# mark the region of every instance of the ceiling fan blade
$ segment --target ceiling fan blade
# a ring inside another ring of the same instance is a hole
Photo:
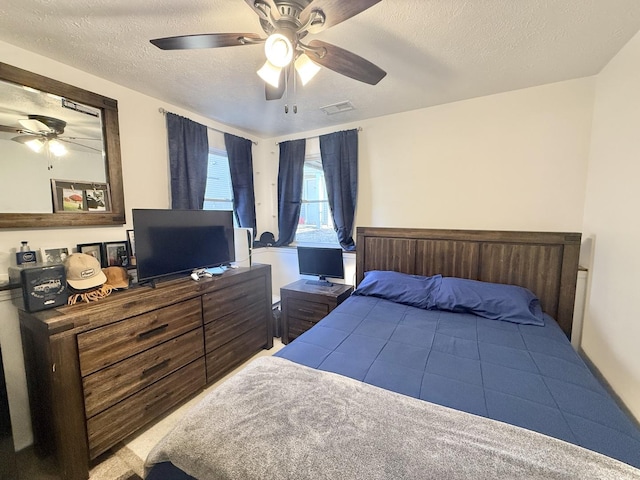
[[[286,87],[285,76],[285,71],[288,69],[282,69],[280,74],[279,85],[278,87],[273,87],[270,83],[265,82],[265,96],[267,101],[281,99],[285,91]]]
[[[317,40],[312,40],[309,44],[312,50],[307,50],[306,53],[312,61],[331,70],[359,81],[373,85],[375,85],[386,76],[386,72],[367,60],[353,53],[331,44]],[[323,57],[318,52],[324,52]]]
[[[267,6],[271,13],[271,15],[277,22],[281,17],[280,13],[274,1],[272,0],[245,0],[248,5],[262,18],[270,21],[269,17],[265,14],[268,13],[258,5],[262,4]]]
[[[314,0],[300,13],[300,18],[303,24],[308,20],[311,14],[315,11],[321,11],[324,15],[325,19],[322,25],[314,26],[312,25],[309,29],[313,34],[340,23],[356,15],[380,2],[382,0]]]
[[[41,121],[34,119],[19,119],[18,122],[25,128],[23,129],[37,134],[48,133],[52,133],[53,130]]]
[[[102,149],[95,148],[87,145],[72,141],[71,141],[67,138],[59,138],[57,139],[61,141],[68,144],[80,146],[80,147],[84,148],[98,152],[102,152]]]
[[[19,128],[2,125],[0,125],[0,132],[19,133],[23,130]]]
[[[60,140],[65,140],[67,141],[72,140],[93,141],[97,141],[102,142],[102,138],[88,137],[79,137],[67,136],[61,137],[63,136],[58,136],[56,137]]]
[[[21,135],[11,138],[11,140],[24,144],[29,141],[34,139],[35,138],[39,138],[39,136],[35,135]]]
[[[161,38],[150,40],[153,45],[163,50],[193,49],[212,48],[253,44],[262,40],[258,34],[250,33],[213,33],[211,34],[203,34],[189,35]],[[244,39],[254,40],[246,43]]]

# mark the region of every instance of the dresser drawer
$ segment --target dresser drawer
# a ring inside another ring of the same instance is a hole
[[[211,352],[206,355],[207,383],[217,380],[264,347],[265,343],[266,327],[263,322],[262,326],[251,330],[243,334]]]
[[[304,301],[296,299],[288,299],[286,304],[287,312],[290,321],[294,318],[316,323],[327,315],[330,309],[328,304],[309,301]]]
[[[77,336],[81,373],[84,376],[136,354],[196,328],[202,325],[201,298],[196,298],[162,308],[93,330],[81,333]]]
[[[259,302],[234,312],[224,317],[215,320],[205,325],[205,339],[206,351],[209,352],[221,346],[236,337],[248,331],[256,328],[261,329],[265,324],[265,306],[263,302]]]
[[[265,283],[263,278],[257,278],[249,281],[240,283],[220,290],[203,295],[203,314],[205,323],[224,316],[237,310],[266,298],[265,291]]]
[[[91,418],[87,422],[87,430],[90,458],[93,459],[126,437],[188,397],[200,390],[205,385],[205,371],[204,358],[201,358],[157,382],[131,397],[126,402],[121,402]]]
[[[111,366],[83,378],[83,385],[86,417],[89,418],[173,372],[199,358],[204,356],[204,347],[202,337],[202,329],[198,328]]]

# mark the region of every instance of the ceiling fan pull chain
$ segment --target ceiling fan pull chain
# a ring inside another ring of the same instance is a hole
[[[293,113],[297,115],[296,93],[296,87],[297,83],[296,78],[296,72],[294,68],[292,63],[289,67],[289,73],[288,77],[290,76],[292,79],[292,86],[293,94],[292,92],[293,106]]]
[[[291,64],[286,67],[286,69],[284,74],[285,88],[285,94],[287,102],[290,100],[289,99],[289,79],[291,71]],[[289,108],[287,103],[285,105],[285,114],[289,114]]]
[[[46,148],[47,162],[47,170],[50,171],[53,169],[52,158],[51,159],[52,155],[51,152],[49,148]]]

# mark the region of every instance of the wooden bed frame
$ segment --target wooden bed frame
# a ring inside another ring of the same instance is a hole
[[[490,282],[519,285],[528,288],[538,296],[544,311],[555,319],[569,338],[571,334],[581,238],[581,233],[452,230],[396,228],[357,227],[356,284],[360,283],[366,271],[375,270],[393,270],[409,274],[429,276],[439,274]]]

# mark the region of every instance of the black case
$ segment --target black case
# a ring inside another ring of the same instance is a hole
[[[42,266],[26,267],[21,269],[20,274],[25,311],[33,312],[67,304],[68,292],[64,265],[59,264]]]

